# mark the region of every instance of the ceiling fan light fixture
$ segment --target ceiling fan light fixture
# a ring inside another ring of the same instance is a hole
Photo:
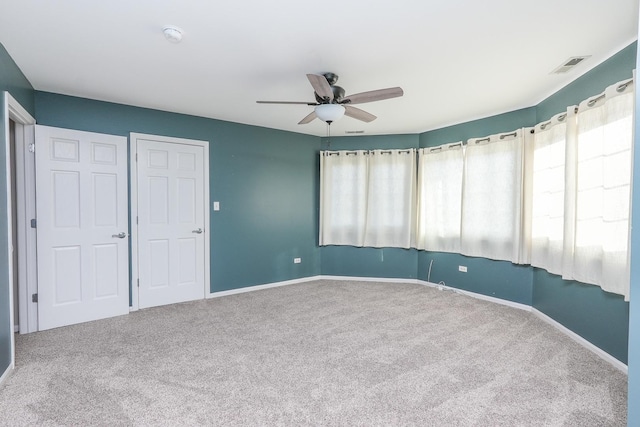
[[[345,111],[344,106],[337,104],[322,104],[315,107],[315,111],[316,115],[319,119],[324,121],[330,123],[339,119],[344,115]]]

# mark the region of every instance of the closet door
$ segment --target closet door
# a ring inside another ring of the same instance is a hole
[[[205,161],[208,155],[205,145],[197,141],[182,140],[179,144],[149,137],[132,138],[132,144],[136,144],[137,163],[137,243],[139,308],[143,308],[205,298],[207,268],[206,236],[208,232],[206,211],[207,207]]]

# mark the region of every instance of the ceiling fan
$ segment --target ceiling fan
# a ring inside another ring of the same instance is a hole
[[[317,118],[330,124],[344,115],[366,122],[370,122],[376,119],[376,116],[358,108],[352,106],[352,104],[360,104],[388,99],[403,96],[403,90],[399,87],[388,88],[364,92],[351,95],[345,97],[345,92],[343,88],[336,85],[338,79],[338,75],[328,72],[321,75],[317,74],[307,74],[307,77],[313,88],[316,102],[276,101],[257,101],[257,103],[266,104],[299,104],[315,106],[315,110],[303,118],[298,124],[307,124]]]

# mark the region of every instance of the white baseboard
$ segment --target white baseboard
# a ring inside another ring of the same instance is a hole
[[[502,305],[508,306],[514,308],[526,311],[531,311],[532,307],[528,305],[485,295],[444,285],[418,280],[417,283],[421,285],[427,286],[450,291],[468,296]]]
[[[346,276],[340,276],[322,275],[317,277],[318,280],[325,280],[348,281],[373,282],[394,283],[406,283],[417,284],[417,279],[399,278],[388,278],[368,277]]]
[[[320,280],[320,276],[313,276],[309,277],[285,281],[269,283],[265,284],[250,286],[224,291],[220,291],[206,294],[206,299],[214,298],[238,294],[242,293],[255,291],[278,287],[291,285],[296,284],[304,283],[316,280]]]
[[[598,347],[579,335],[564,326],[550,317],[536,309],[532,307],[531,311],[535,316],[551,325],[581,345],[612,365],[619,370],[628,375],[628,366],[611,355]]]
[[[2,388],[5,382],[8,378],[12,372],[14,368],[14,364],[10,364],[0,378],[0,389]]]

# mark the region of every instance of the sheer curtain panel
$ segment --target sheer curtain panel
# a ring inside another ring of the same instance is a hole
[[[365,236],[364,246],[373,247],[394,247],[407,248],[415,247],[416,187],[416,177],[417,173],[415,148],[405,150],[376,150],[370,151]]]
[[[485,138],[470,139],[466,146],[463,185],[461,232],[461,253],[465,255],[511,261],[515,263],[527,262],[522,246],[523,234],[522,208],[523,202],[523,166],[524,128],[510,133],[493,135]]]
[[[603,94],[580,103],[576,117],[576,136],[567,138],[567,159],[575,158],[575,170],[567,169],[567,189],[570,193],[566,199],[571,208],[565,231],[565,269],[562,277],[602,286],[604,290],[623,295],[628,299],[629,291],[629,228],[632,160],[634,91],[633,82],[628,82],[609,86]]]
[[[324,151],[320,153],[320,224],[319,241],[320,245],[345,245],[362,246],[364,242],[364,237],[367,203],[368,151]]]
[[[567,129],[575,130],[575,105],[568,108],[567,112],[556,115],[548,121],[537,125],[534,129],[533,143],[530,152],[533,157],[533,166],[530,178],[532,182],[531,221],[531,265],[545,269],[550,272],[558,275],[562,275],[565,208],[565,157]]]
[[[460,253],[460,237],[463,169],[464,158],[462,141],[437,147],[420,149],[418,155],[418,209],[417,232],[417,248],[424,250]]]

